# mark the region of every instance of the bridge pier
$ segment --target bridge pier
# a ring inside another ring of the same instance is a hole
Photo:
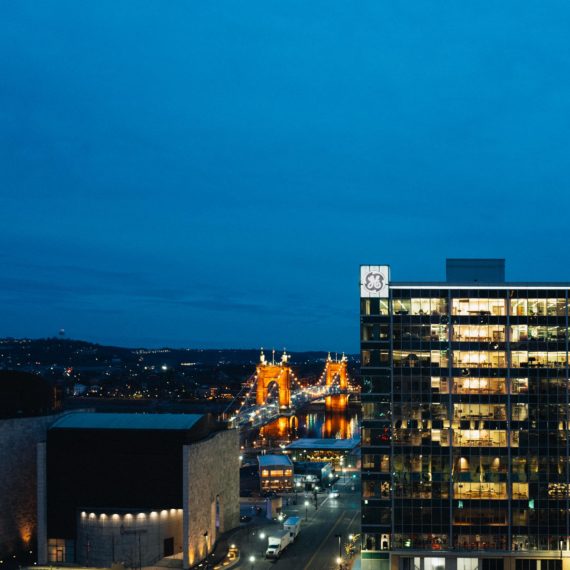
[[[345,411],[348,407],[348,394],[339,394],[325,397],[325,410],[333,412]]]

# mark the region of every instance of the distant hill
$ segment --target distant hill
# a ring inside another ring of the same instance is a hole
[[[147,363],[163,364],[176,366],[182,363],[201,365],[240,364],[252,365],[259,362],[260,349],[201,349],[157,348],[153,349],[141,348],[128,348],[102,345],[79,340],[57,338],[29,339],[0,338],[0,367],[9,367],[14,365],[59,366],[103,366],[119,361],[124,364],[133,363],[143,359]],[[306,351],[302,352],[290,352],[292,365],[324,361],[329,353],[322,351]],[[272,356],[271,350],[265,349],[266,358],[270,360]],[[283,351],[276,351],[274,359],[279,360]],[[351,361],[355,361],[357,357],[348,355]]]

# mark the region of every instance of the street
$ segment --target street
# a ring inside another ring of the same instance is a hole
[[[334,570],[338,568],[337,558],[339,554],[339,534],[341,543],[344,564],[348,562],[344,548],[350,534],[360,533],[360,494],[358,482],[355,487],[355,491],[351,491],[352,481],[348,479],[348,486],[341,480],[335,486],[341,493],[335,500],[325,493],[319,494],[318,509],[315,509],[312,495],[305,498],[303,494],[299,493],[297,505],[291,504],[283,509],[285,514],[289,516],[297,515],[303,519],[301,531],[295,542],[288,547],[277,561],[265,560],[265,551],[268,539],[263,540],[258,536],[262,532],[266,535],[282,525],[269,522],[239,533],[235,540],[242,553],[239,568],[258,570],[280,569],[309,570]],[[307,509],[304,504],[306,499],[310,503]],[[251,555],[255,557],[253,564],[250,560]],[[306,512],[309,520],[304,521]]]

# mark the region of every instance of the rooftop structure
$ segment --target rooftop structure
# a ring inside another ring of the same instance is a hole
[[[53,425],[51,429],[100,429],[123,430],[190,430],[200,421],[204,419],[204,415],[198,414],[135,414],[113,413],[74,413],[61,418]]]
[[[290,459],[287,455],[269,454],[264,455],[258,455],[258,462],[260,467],[279,466],[292,467],[292,463]]]

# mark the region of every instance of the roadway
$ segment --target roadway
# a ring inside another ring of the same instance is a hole
[[[295,542],[288,547],[277,561],[265,560],[265,553],[268,539],[262,540],[258,536],[262,531],[266,535],[272,531],[283,527],[275,522],[255,520],[256,526],[240,532],[235,541],[241,552],[240,568],[247,570],[263,570],[338,570],[337,558],[339,551],[339,541],[338,534],[342,535],[341,542],[344,563],[348,563],[344,548],[350,534],[360,533],[360,492],[358,482],[355,482],[355,491],[351,491],[353,483],[349,478],[345,484],[341,479],[335,486],[341,493],[335,500],[325,493],[319,494],[318,509],[315,510],[312,494],[306,498],[310,503],[308,509],[304,507],[305,498],[303,493],[299,493],[297,505],[293,504],[294,495],[289,495],[289,506],[284,506],[283,511],[288,516],[298,515],[303,519],[301,531]],[[256,557],[253,566],[249,559],[252,555]],[[307,512],[308,520],[304,520]]]

